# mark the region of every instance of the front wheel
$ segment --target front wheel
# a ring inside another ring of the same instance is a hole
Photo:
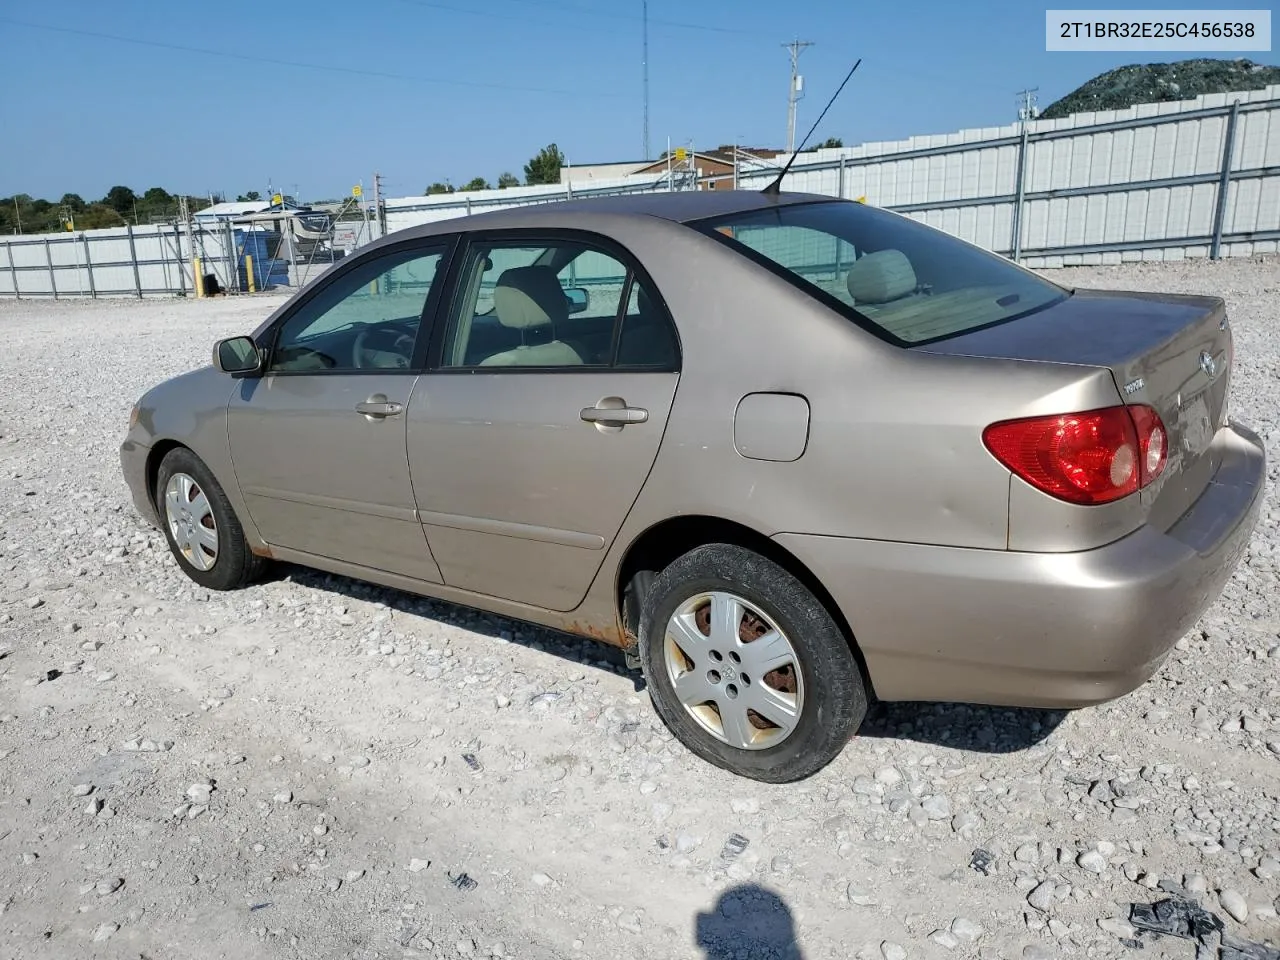
[[[792,782],[814,774],[837,756],[861,724],[867,710],[867,693],[849,642],[821,602],[794,576],[770,559],[733,544],[709,544],[683,555],[660,573],[645,597],[640,624],[640,656],[655,710],[674,735],[700,758],[739,775],[770,783]]]
[[[228,590],[243,586],[259,576],[266,561],[250,552],[243,530],[225,493],[207,466],[188,448],[174,448],[161,460],[156,479],[156,502],[166,540],[181,569],[190,579],[209,589]]]

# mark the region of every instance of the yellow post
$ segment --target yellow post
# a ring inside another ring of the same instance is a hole
[[[196,298],[204,298],[204,284],[201,266],[201,258],[197,257],[193,257],[192,264]]]
[[[253,269],[253,259],[251,255],[245,254],[245,260],[247,276],[248,292],[253,293],[256,291]]]

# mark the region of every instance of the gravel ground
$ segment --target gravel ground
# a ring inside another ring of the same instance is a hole
[[[1120,702],[1067,715],[930,704],[875,708],[862,735],[826,771],[801,784],[775,788],[734,778],[694,760],[657,722],[642,691],[605,648],[460,608],[293,568],[238,594],[210,594],[180,575],[161,538],[132,512],[116,458],[130,404],[150,384],[206,361],[213,338],[250,329],[280,300],[262,296],[202,302],[0,302],[0,955],[7,958],[328,957],[728,958],[1091,957],[1196,955],[1190,941],[1134,935],[1128,907],[1186,891],[1222,920],[1228,938],[1276,944],[1280,931],[1280,592],[1273,492],[1249,554],[1220,599],[1152,682]],[[1138,265],[1053,272],[1078,285],[1220,293],[1229,300],[1238,343],[1232,409],[1280,451],[1280,262],[1272,259]]]

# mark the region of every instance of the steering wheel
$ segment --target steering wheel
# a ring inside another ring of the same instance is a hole
[[[390,349],[400,354],[394,366],[398,368],[407,368],[414,344],[414,337],[391,323],[379,323],[368,325],[361,329],[356,336],[353,346],[353,359],[355,367],[363,369],[379,367],[366,361],[364,355],[368,341],[377,333],[390,334]]]

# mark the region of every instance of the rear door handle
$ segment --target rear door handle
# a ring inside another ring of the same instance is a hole
[[[385,397],[377,396],[356,404],[355,411],[371,419],[380,419],[397,415],[403,411],[403,404],[386,400]]]
[[[645,422],[648,418],[648,411],[642,408],[625,406],[617,407],[606,407],[595,406],[583,408],[580,413],[581,419],[586,422],[600,424],[608,426],[620,426]]]

